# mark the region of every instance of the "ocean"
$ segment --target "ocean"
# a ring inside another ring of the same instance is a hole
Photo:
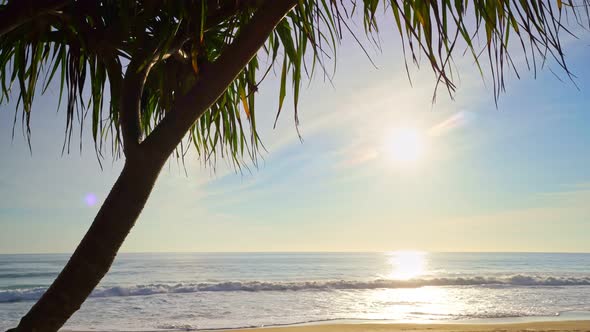
[[[139,330],[183,330],[251,327],[333,321],[452,322],[500,322],[569,319],[590,319],[590,254],[558,253],[432,253],[405,251],[386,253],[194,253],[120,254],[107,276],[81,308],[66,325],[65,329],[122,331]],[[41,295],[65,264],[69,255],[61,254],[24,255],[0,255],[0,331],[13,327]]]

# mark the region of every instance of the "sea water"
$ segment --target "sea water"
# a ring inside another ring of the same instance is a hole
[[[210,329],[263,326],[344,320],[348,321],[381,320],[396,322],[492,322],[590,318],[590,254],[546,253],[429,253],[408,251],[385,253],[196,253],[120,254],[106,277],[64,328],[79,330],[131,330]],[[0,255],[0,331],[14,326],[42,294],[67,261],[68,255],[45,254],[41,255]]]

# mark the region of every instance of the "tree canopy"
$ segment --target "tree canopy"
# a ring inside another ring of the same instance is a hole
[[[186,93],[227,53],[237,51],[231,47],[266,1],[259,0],[147,1],[4,1],[0,2],[1,31],[0,44],[0,103],[16,98],[15,125],[20,117],[26,134],[30,134],[29,122],[36,94],[45,92],[52,81],[59,85],[59,108],[63,102],[66,112],[64,149],[68,149],[73,132],[83,133],[82,119],[90,116],[91,132],[99,156],[107,150],[120,157],[124,140],[140,142],[149,138],[167,117],[176,118],[175,102]],[[390,28],[398,30],[406,62],[419,64],[420,58],[431,67],[439,83],[451,93],[455,87],[453,80],[453,57],[467,52],[481,72],[491,73],[496,98],[504,88],[504,74],[511,69],[519,75],[511,53],[517,51],[524,54],[528,69],[536,70],[550,57],[569,74],[561,40],[561,34],[573,34],[565,23],[571,21],[581,25],[588,23],[588,2],[521,0],[417,0],[413,1],[375,0],[290,0],[295,6],[268,36],[261,52],[250,59],[224,92],[189,130],[188,140],[204,161],[211,161],[216,154],[222,153],[239,166],[244,158],[255,160],[260,147],[256,124],[256,92],[261,81],[272,71],[280,76],[277,118],[281,112],[289,89],[292,95],[296,123],[302,81],[319,71],[331,77],[338,44],[347,34],[356,39],[361,47],[376,42],[379,29]],[[367,38],[356,35],[351,27],[360,18]],[[126,112],[120,105],[137,104],[137,96],[141,96],[137,112]],[[390,15],[394,26],[385,26],[377,20]],[[178,156],[184,155],[188,147],[184,141],[177,150]],[[36,11],[27,10],[26,6],[39,6]],[[6,13],[15,23],[11,26]]]

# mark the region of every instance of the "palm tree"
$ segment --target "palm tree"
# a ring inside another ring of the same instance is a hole
[[[172,154],[181,159],[191,145],[205,163],[212,163],[220,153],[239,169],[248,160],[256,161],[260,145],[256,127],[255,98],[259,82],[276,66],[280,71],[279,116],[289,85],[292,90],[296,120],[300,85],[304,75],[311,76],[317,70],[330,76],[336,48],[345,33],[358,40],[350,27],[357,19],[362,25],[370,43],[378,32],[377,18],[390,14],[401,37],[405,58],[417,64],[421,56],[431,66],[437,83],[452,93],[454,89],[452,59],[457,52],[470,54],[480,72],[489,71],[493,77],[495,97],[504,89],[504,72],[516,69],[510,52],[516,50],[525,54],[527,68],[535,70],[549,57],[569,74],[562,49],[561,35],[569,32],[564,18],[579,24],[588,21],[588,1],[494,0],[381,0],[210,0],[170,1],[0,0],[0,103],[16,98],[15,122],[20,115],[27,135],[33,102],[37,93],[43,93],[51,82],[59,81],[60,97],[65,96],[66,122],[64,149],[68,149],[77,118],[90,117],[97,156],[102,160],[106,151],[125,159],[124,168],[86,234],[61,273],[41,298],[22,319],[15,331],[57,331],[82,304],[109,269],[119,249],[141,212],[162,167]],[[261,69],[259,59],[265,59],[271,65]],[[110,101],[105,99],[105,88],[109,91]]]

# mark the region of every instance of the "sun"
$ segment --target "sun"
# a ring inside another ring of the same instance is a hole
[[[405,164],[413,164],[424,158],[426,151],[426,139],[424,133],[419,130],[419,129],[411,127],[401,127],[392,130],[387,136],[385,144],[385,153],[393,162],[404,165]]]

